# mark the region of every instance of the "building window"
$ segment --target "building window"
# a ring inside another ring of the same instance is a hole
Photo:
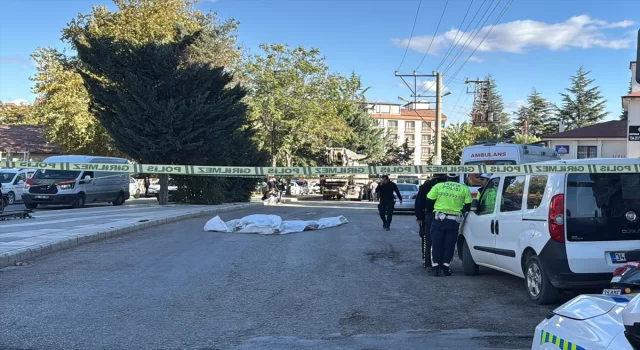
[[[390,114],[390,106],[388,105],[380,105],[380,113],[383,114]]]
[[[415,132],[415,122],[413,121],[406,121],[405,124],[405,131],[408,132]]]
[[[597,158],[597,146],[578,146],[577,151],[577,158],[579,159],[592,158]]]
[[[431,142],[431,135],[422,135],[422,143],[425,144],[430,144]]]
[[[432,130],[431,122],[422,122],[422,132],[425,133],[430,133]]]
[[[421,147],[421,159],[422,161],[426,161],[430,159],[431,158],[432,150],[430,147]]]
[[[407,136],[406,138],[408,146],[409,147],[415,147],[415,135],[409,134],[410,135],[405,135]]]

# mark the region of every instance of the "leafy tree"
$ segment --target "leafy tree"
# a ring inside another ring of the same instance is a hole
[[[0,125],[4,124],[8,125],[31,124],[29,125],[37,124],[37,121],[33,115],[33,108],[31,104],[22,104],[4,103],[0,102]]]
[[[246,121],[246,104],[241,101],[247,92],[238,85],[230,87],[233,77],[224,67],[213,67],[208,64],[187,62],[189,47],[199,39],[203,32],[176,38],[175,42],[150,42],[140,43],[89,33],[74,41],[82,64],[79,70],[89,93],[91,110],[112,137],[116,147],[140,162],[149,164],[208,164],[247,165],[256,161],[257,154],[248,141],[249,135],[241,129]],[[161,175],[160,204],[167,204],[166,186],[168,178]]]
[[[521,128],[525,120],[527,121],[528,136],[534,136],[538,138],[555,133],[558,129],[558,125],[555,120],[555,108],[551,103],[542,97],[538,91],[534,88],[529,96],[528,96],[526,105],[520,107],[514,114],[516,118],[515,122],[516,128]]]
[[[493,113],[493,118],[496,123],[490,125],[489,128],[496,138],[505,138],[513,135],[514,131],[511,125],[509,114],[505,112],[503,99],[499,91],[494,77],[490,74],[485,77],[485,80],[489,81],[487,101],[488,111]]]
[[[582,65],[575,75],[571,76],[571,86],[566,89],[567,93],[561,93],[562,99],[562,105],[558,110],[558,121],[564,123],[568,130],[582,127],[594,124],[603,120],[609,114],[606,110],[606,104],[607,100],[602,96],[598,86],[592,86],[595,80],[589,78],[590,71],[586,71]]]
[[[541,140],[540,138],[534,135],[528,134],[530,135],[518,134],[517,134],[512,137],[512,141],[517,144],[530,144],[540,142]]]
[[[461,158],[463,149],[468,146],[475,144],[476,140],[494,138],[495,136],[488,128],[480,127],[473,127],[472,123],[468,122],[464,122],[462,123],[450,124],[445,130],[442,140],[442,164],[461,164]]]
[[[330,78],[330,82],[328,91],[335,94],[330,105],[335,108],[334,112],[343,119],[349,129],[344,140],[329,140],[327,145],[331,147],[343,147],[367,157],[361,161],[372,164],[383,159],[387,153],[387,143],[385,142],[384,131],[371,116],[366,108],[366,101],[365,94],[368,88],[362,90],[362,84],[359,76],[354,73],[347,77],[337,74],[333,74]]]
[[[336,113],[335,108],[330,106],[335,95],[328,87],[331,80],[328,68],[318,49],[306,49],[302,47],[290,48],[286,45],[274,44],[264,44],[259,47],[264,51],[263,55],[252,55],[245,64],[245,75],[250,95],[250,120],[257,131],[256,140],[260,148],[271,151],[271,163],[274,167],[279,161],[287,166],[292,166],[296,155],[310,150],[314,153],[319,153],[329,140],[340,140],[348,131],[345,121]]]
[[[620,120],[627,120],[628,118],[628,111],[623,109],[620,116]],[[630,94],[632,91],[632,78],[631,78],[628,89],[627,94]]]
[[[376,162],[376,165],[406,165],[413,164],[414,149],[408,145],[408,139],[400,145],[396,145],[394,137],[390,137],[387,142],[387,151],[384,157],[380,161]]]
[[[188,62],[210,63],[215,66],[238,67],[241,60],[240,49],[236,42],[237,22],[232,19],[225,21],[219,21],[215,12],[203,13],[195,8],[196,0],[113,0],[118,10],[111,13],[106,6],[93,7],[89,14],[81,14],[70,22],[62,31],[62,42],[75,48],[77,42],[82,43],[85,35],[111,36],[118,40],[125,40],[133,42],[172,41],[185,31],[203,30],[207,34],[200,37],[194,45],[190,45],[185,55]],[[65,152],[104,155],[117,155],[121,154],[113,146],[113,141],[88,107],[89,99],[81,78],[76,71],[83,63],[76,58],[52,48],[38,48],[33,56],[38,65],[37,72],[32,79],[35,83],[34,92],[43,100],[35,106],[34,114],[45,126],[47,137],[61,146]]]

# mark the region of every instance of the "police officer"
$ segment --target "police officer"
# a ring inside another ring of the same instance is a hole
[[[470,190],[466,185],[458,182],[458,174],[447,174],[447,178],[445,182],[438,183],[431,189],[427,195],[427,199],[434,201],[433,207],[434,217],[431,228],[432,248],[433,259],[432,272],[434,276],[440,276],[441,271],[446,276],[451,276],[450,264],[453,257],[459,231],[459,227],[463,217],[463,212],[469,210],[472,199]]]
[[[429,272],[431,272],[431,264],[432,266],[431,253],[432,244],[431,235],[431,226],[433,219],[433,201],[427,200],[427,195],[433,187],[438,183],[445,181],[445,174],[434,174],[433,178],[428,180],[423,185],[419,186],[419,190],[415,204],[415,214],[419,228],[419,233],[422,243],[421,247],[422,253],[423,267]]]

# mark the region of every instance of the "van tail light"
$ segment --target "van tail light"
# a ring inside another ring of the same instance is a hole
[[[564,214],[564,195],[561,194],[554,196],[551,200],[549,211],[549,230],[550,236],[555,242],[565,243],[564,230],[565,227],[564,224],[565,219]]]
[[[34,178],[31,178],[27,179],[27,180],[25,184],[25,189],[30,187],[35,184],[35,180]]]

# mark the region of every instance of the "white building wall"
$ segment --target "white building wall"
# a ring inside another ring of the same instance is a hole
[[[640,127],[640,98],[635,98],[628,101],[628,116],[627,133],[630,126],[636,126]],[[632,158],[640,158],[640,141],[627,141],[627,145],[626,149],[627,157]],[[635,77],[636,70],[635,68],[637,63],[633,62],[630,67],[632,72],[632,92],[640,92],[640,85],[636,81],[636,75]]]
[[[597,146],[597,157],[604,158],[623,158],[627,156],[626,149],[626,141],[623,139],[552,139],[554,140],[549,140],[550,148],[556,149],[556,146],[569,146],[569,153],[566,155],[561,155],[562,159],[577,159],[578,155],[578,146]]]

